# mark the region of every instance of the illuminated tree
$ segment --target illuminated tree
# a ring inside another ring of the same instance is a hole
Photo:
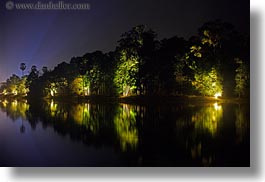
[[[200,71],[196,72],[194,76],[194,80],[192,83],[192,84],[196,89],[198,92],[205,96],[217,96],[215,95],[221,96],[223,91],[222,83],[222,79],[218,76],[218,74],[215,68],[212,68],[209,72],[205,71]]]
[[[70,89],[72,93],[80,96],[85,95],[86,95],[86,96],[90,94],[90,83],[88,77],[84,75],[85,76],[79,76],[74,79],[70,85]]]
[[[83,86],[83,78],[81,77],[77,77],[77,79],[76,77],[70,85],[71,92],[77,95],[81,95],[79,96],[83,95],[83,89],[84,91]]]
[[[28,87],[30,91],[28,96],[35,96],[31,98],[50,96],[70,96],[77,95],[81,96],[94,95],[116,96],[119,95],[127,96],[134,95],[157,95],[161,96],[191,94],[199,93],[206,96],[212,96],[224,94],[228,97],[227,92],[231,95],[234,93],[240,97],[247,94],[249,83],[249,63],[245,61],[244,64],[235,63],[234,61],[237,57],[242,60],[249,60],[248,40],[236,32],[231,25],[218,20],[211,22],[205,23],[199,30],[197,35],[192,37],[187,41],[183,38],[176,36],[158,41],[155,32],[143,25],[136,26],[122,35],[115,52],[104,53],[100,51],[88,53],[80,57],[73,57],[69,63],[63,62],[59,64],[52,70],[49,71],[45,65],[42,69],[43,74],[39,74],[37,67],[33,65],[27,78],[26,86],[23,86],[24,77],[25,63],[20,64],[23,79],[14,86],[14,84],[3,84],[1,88],[2,95],[7,95],[7,93],[11,93],[10,88],[15,86],[18,93],[24,93]]]
[[[121,54],[120,58],[120,62],[117,67],[115,74],[114,82],[116,85],[118,89],[118,93],[122,94],[123,96],[127,96],[130,94],[135,93],[135,92],[137,88],[137,82],[139,70],[139,58],[135,56],[128,56],[126,51],[122,51]]]
[[[247,67],[243,62],[243,61],[237,58],[236,61],[239,66],[238,67],[235,72],[236,72],[235,79],[236,84],[234,89],[235,93],[239,98],[247,93],[249,78],[249,74]]]
[[[14,94],[12,95],[17,95],[18,93],[17,86],[19,83],[19,77],[17,75],[13,74],[7,82],[8,84],[9,93]]]
[[[227,94],[229,91],[230,83],[232,79],[234,70],[233,59],[237,52],[235,48],[236,43],[239,39],[236,33],[233,28],[233,26],[227,23],[217,20],[217,21],[205,23],[199,30],[198,36],[191,39],[191,43],[190,50],[186,56],[187,63],[192,72],[191,80],[194,87],[201,94],[209,96],[220,95],[224,92]],[[226,84],[225,91],[222,90]],[[225,47],[232,47],[229,50]]]
[[[105,74],[103,73],[102,69],[99,65],[95,64],[94,64],[90,70],[88,74],[89,76],[87,77],[89,77],[87,81],[87,82],[90,86],[91,87],[91,91],[92,93],[100,95],[100,91],[102,93],[100,88],[101,88],[104,83],[104,78]]]
[[[231,24],[224,22],[220,20],[215,21],[207,22],[200,28],[198,33],[198,37],[200,41],[199,45],[203,48],[201,50],[203,58],[207,61],[201,61],[207,71],[211,67],[216,68],[219,75],[223,78],[224,92],[224,96],[233,96],[234,94],[235,74],[235,70],[237,66],[234,61],[235,58],[239,58],[243,60],[249,60],[250,55],[249,54],[249,37],[246,37],[237,32]],[[245,65],[248,65],[247,61]]]
[[[117,63],[114,76],[114,82],[117,88],[119,94],[121,94],[125,96],[129,95],[134,94],[142,95],[147,93],[148,88],[151,84],[153,80],[152,79],[155,73],[153,64],[154,63],[153,59],[157,42],[155,40],[156,34],[151,30],[147,30],[145,26],[140,25],[133,28],[129,31],[123,34],[122,38],[119,42],[119,46],[117,48]]]
[[[22,96],[26,96],[29,91],[29,88],[27,86],[27,77],[23,76],[25,77],[20,78],[20,80],[17,86],[18,94]]]

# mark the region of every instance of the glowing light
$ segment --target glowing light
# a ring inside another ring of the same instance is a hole
[[[220,105],[217,104],[219,103],[215,103],[214,106],[215,110],[217,111],[222,109],[222,106]]]
[[[217,98],[222,96],[223,95],[219,92],[214,95],[214,96],[217,100]]]
[[[52,90],[50,92],[52,97],[53,95],[54,97],[54,91]]]
[[[11,105],[12,103],[12,106],[17,107],[18,103],[17,100],[13,100],[15,101],[12,101]]]
[[[138,129],[136,123],[136,111],[131,107],[129,105],[123,104],[121,108],[119,110],[117,114],[114,119],[114,123],[117,134],[120,141],[120,143],[122,151],[126,151],[128,148],[135,149],[138,145]]]
[[[6,100],[5,99],[2,103],[4,107],[7,107],[8,101]]]
[[[52,88],[50,91],[50,93],[52,97],[55,96],[55,95],[57,92],[55,88]]]
[[[17,90],[13,90],[12,92],[15,96],[16,95],[18,94]]]
[[[204,107],[193,115],[192,118],[192,122],[196,123],[195,124],[195,128],[200,130],[204,130],[210,133],[213,137],[216,136],[218,130],[218,126],[221,121],[222,121],[223,113],[222,105],[218,105],[218,103],[216,103],[209,107]]]
[[[91,95],[90,94],[90,88],[89,87],[85,87],[84,90],[85,96]]]
[[[55,116],[57,111],[57,106],[59,106],[55,103],[54,103],[53,99],[50,104],[50,108],[51,116],[54,117]]]
[[[5,88],[2,93],[3,95],[7,95],[7,90]]]

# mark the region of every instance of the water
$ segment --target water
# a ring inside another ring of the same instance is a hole
[[[222,104],[218,103],[170,105],[152,105],[104,104],[87,103],[75,104],[67,104],[54,101],[38,103],[29,103],[25,101],[14,101],[1,100],[0,105],[0,166],[250,166],[249,104]]]

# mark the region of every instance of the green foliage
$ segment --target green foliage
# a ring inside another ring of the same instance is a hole
[[[26,96],[29,90],[26,83],[27,77],[25,77],[25,76],[21,78],[14,74],[9,78],[8,78],[6,82],[1,86],[0,90],[4,95],[13,96]]]
[[[214,68],[212,68],[209,72],[205,71],[197,71],[199,72],[195,73],[194,80],[192,83],[192,84],[196,89],[198,92],[205,96],[213,96],[218,93],[222,94],[223,90],[222,81],[221,77],[219,77],[216,69]]]
[[[123,94],[123,96],[127,96],[130,94],[134,93],[137,88],[136,83],[137,85],[137,81],[139,70],[139,57],[126,55],[128,54],[127,53],[125,50],[121,52],[121,54],[120,59],[115,73],[114,82],[118,90],[119,95],[120,94]]]
[[[105,75],[99,65],[95,64],[95,66],[94,64],[90,70],[89,69],[88,76],[85,81],[85,85],[90,85],[91,87],[92,92],[94,92],[94,94],[99,94],[100,90],[100,88],[102,85],[98,83],[104,83],[104,75]]]
[[[195,57],[200,58],[202,57],[202,55],[201,51],[202,47],[200,46],[192,46],[190,49],[190,51]]]
[[[236,84],[234,89],[235,93],[238,97],[245,96],[247,93],[249,78],[249,72],[247,68],[247,67],[243,61],[237,58],[236,61],[239,66],[238,67],[235,71],[236,72],[235,79]]]
[[[100,51],[91,52],[79,57],[72,58],[69,63],[63,62],[57,65],[53,70],[48,70],[47,66],[42,68],[42,75],[35,65],[32,65],[29,75],[23,76],[26,66],[25,62],[20,64],[23,78],[13,76],[1,85],[0,95],[27,95],[33,98],[49,96],[54,96],[63,97],[76,95],[80,96],[97,95],[114,96],[121,95],[125,96],[136,95],[157,95],[162,96],[198,93],[207,96],[213,96],[218,93],[218,95],[229,92],[231,96],[234,92],[237,96],[247,95],[249,84],[249,77],[248,62],[242,63],[238,60],[238,65],[235,71],[236,65],[233,61],[235,57],[239,57],[243,60],[249,60],[249,52],[247,41],[236,33],[231,25],[218,21],[206,23],[200,28],[198,34],[190,38],[188,41],[183,38],[176,36],[169,38],[160,40],[156,40],[156,33],[150,29],[149,30],[143,25],[137,26],[126,32],[122,35],[115,52],[103,53]]]

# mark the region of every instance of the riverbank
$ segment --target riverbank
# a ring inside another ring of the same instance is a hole
[[[93,96],[79,97],[75,96],[71,97],[62,97],[44,98],[40,99],[23,97],[6,97],[0,96],[0,100],[27,100],[35,102],[39,100],[45,100],[47,101],[52,100],[60,102],[73,103],[82,103],[86,102],[95,103],[114,103],[135,104],[139,105],[158,104],[168,104],[172,105],[177,104],[196,104],[217,103],[215,102],[222,103],[233,103],[238,104],[245,103],[249,103],[249,99],[247,98],[216,98],[212,97],[194,96],[130,96],[124,97],[102,96]]]
[[[245,98],[216,98],[212,97],[194,96],[131,96],[129,97],[122,97],[118,98],[118,101],[122,103],[134,104],[135,103],[140,104],[138,103],[147,104],[187,104],[202,103],[200,104],[207,103],[217,103],[215,102],[222,103],[249,103],[249,99]]]

